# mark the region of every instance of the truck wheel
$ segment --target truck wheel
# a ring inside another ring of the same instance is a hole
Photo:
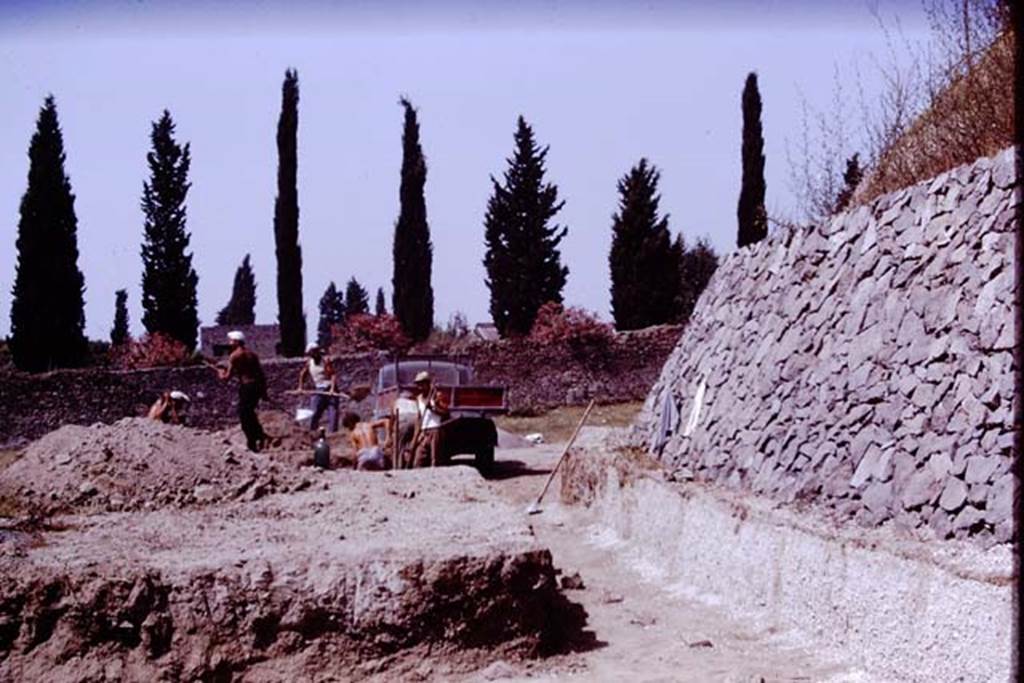
[[[475,463],[478,470],[482,473],[488,473],[493,468],[494,460],[494,446],[488,446],[478,450],[475,455]]]

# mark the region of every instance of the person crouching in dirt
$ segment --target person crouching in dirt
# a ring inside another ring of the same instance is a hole
[[[169,424],[183,425],[186,406],[190,403],[190,398],[184,393],[177,390],[164,392],[150,408],[147,418]]]
[[[310,408],[313,412],[310,422],[310,428],[314,433],[318,428],[319,422],[326,410],[328,418],[328,431],[333,433],[338,431],[338,418],[339,400],[338,396],[327,395],[336,393],[336,378],[335,371],[329,357],[324,356],[318,344],[310,343],[306,349],[306,361],[300,370],[298,382],[298,391],[302,390],[306,377],[310,378],[317,393],[311,395]]]
[[[253,352],[245,347],[245,337],[241,331],[231,331],[227,335],[231,349],[227,368],[218,368],[219,378],[225,381],[235,377],[239,380],[238,397],[238,412],[240,423],[250,451],[257,452],[266,444],[267,436],[259,421],[256,411],[259,400],[267,398],[266,380],[258,356]]]
[[[420,431],[413,456],[414,467],[418,467],[440,463],[439,455],[441,447],[441,426],[448,412],[432,391],[432,378],[428,372],[422,370],[414,379],[416,402],[420,421],[419,426]]]
[[[356,451],[356,459],[355,468],[361,470],[380,470],[387,469],[389,464],[378,439],[377,430],[383,428],[386,435],[389,425],[389,421],[385,419],[369,422],[362,421],[358,414],[349,412],[342,418],[342,425],[350,432],[349,441]],[[385,440],[391,437],[387,435]]]

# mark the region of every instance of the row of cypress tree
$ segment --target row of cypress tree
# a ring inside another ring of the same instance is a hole
[[[13,296],[9,344],[13,359],[17,367],[34,372],[80,365],[87,357],[88,345],[84,332],[84,278],[78,267],[77,226],[73,193],[64,167],[65,151],[54,98],[48,95],[41,108],[29,150],[28,187],[21,201],[17,243],[17,262]],[[181,146],[174,141],[174,123],[166,110],[151,127],[151,151],[146,155],[151,177],[144,184],[141,203],[144,218],[142,253],[143,323],[150,332],[164,332],[194,349],[197,335],[196,290],[198,278],[192,266],[186,222],[185,200],[190,186],[187,180],[190,162],[189,145]],[[115,322],[110,337],[115,344],[128,341],[127,292],[120,289],[115,296]]]
[[[87,353],[83,313],[84,279],[77,265],[77,222],[55,103],[51,95],[44,102],[30,146],[29,186],[22,199],[17,243],[18,263],[12,302],[10,349],[18,367],[35,371],[80,364]],[[547,148],[538,145],[531,127],[520,115],[514,137],[515,149],[501,180],[492,177],[492,190],[484,221],[485,257],[491,316],[503,336],[528,334],[540,307],[550,301],[561,303],[569,269],[562,264],[559,246],[568,229],[553,222],[563,205],[555,185],[544,180]],[[686,319],[718,260],[705,240],[688,249],[681,236],[671,239],[667,216],[658,216],[658,170],[643,158],[619,183],[620,206],[613,218],[613,242],[609,258],[612,281],[612,310],[620,330]],[[186,201],[189,189],[190,147],[174,140],[175,125],[168,110],[152,126],[148,181],[144,183],[141,205],[144,215],[142,301],[146,331],[166,333],[194,350],[197,340],[197,277],[189,250]],[[425,200],[426,167],[416,110],[406,98],[400,99],[404,117],[399,216],[394,227],[392,309],[409,339],[423,340],[433,328],[432,249]],[[298,240],[297,143],[299,88],[297,71],[285,72],[277,137],[279,160],[274,225],[281,348],[283,355],[303,354],[307,324],[302,307],[302,256]],[[749,74],[743,92],[743,178],[738,213],[740,247],[763,238],[768,233],[764,209],[763,148],[756,74]],[[324,342],[330,326],[350,314],[369,311],[369,294],[352,278],[343,297],[332,282],[322,298],[318,337]],[[247,254],[235,276],[231,299],[216,317],[221,324],[251,324],[254,320],[255,280]],[[128,340],[127,293],[121,289],[115,295],[115,320],[110,339],[116,344]],[[374,311],[385,313],[384,291],[378,288]]]

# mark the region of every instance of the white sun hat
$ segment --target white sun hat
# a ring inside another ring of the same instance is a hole
[[[315,342],[311,342],[307,344],[305,352],[308,354],[315,350],[320,349],[320,346]]]
[[[170,398],[174,400],[178,400],[187,402],[191,402],[189,396],[183,392],[176,390],[170,392]]]
[[[243,342],[245,341],[245,336],[243,332],[236,330],[234,330],[227,333],[227,337],[229,340]]]

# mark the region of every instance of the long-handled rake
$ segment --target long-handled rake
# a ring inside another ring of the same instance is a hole
[[[566,444],[560,457],[556,463],[536,501],[531,504],[526,510],[527,514],[538,514],[542,511],[540,504],[555,476],[562,462],[565,458],[578,435],[595,404],[596,399],[592,399],[588,405],[570,438]]]

